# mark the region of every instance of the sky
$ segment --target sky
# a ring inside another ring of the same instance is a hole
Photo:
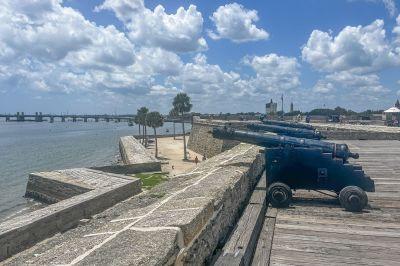
[[[357,111],[390,108],[400,96],[400,2],[393,0],[339,0],[331,1],[309,0],[251,1],[129,0],[1,0],[0,5],[0,113],[31,112],[92,114],[113,113],[134,113],[142,106],[166,114],[171,108],[173,96],[183,91],[191,97],[194,111],[203,113],[235,112],[264,112],[266,101],[279,101],[283,94],[285,112],[292,101],[295,110],[308,111],[315,108],[332,108],[340,106]]]

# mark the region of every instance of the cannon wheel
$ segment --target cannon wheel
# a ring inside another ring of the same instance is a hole
[[[268,195],[268,199],[272,206],[277,208],[288,207],[292,199],[292,192],[289,186],[283,183],[279,182],[276,182],[271,184],[268,188],[267,195]]]
[[[354,212],[358,212],[362,211],[363,208],[365,208],[368,202],[368,198],[367,195],[364,190],[356,186],[347,186],[342,189],[339,194],[339,199],[341,206],[347,210],[348,211]]]

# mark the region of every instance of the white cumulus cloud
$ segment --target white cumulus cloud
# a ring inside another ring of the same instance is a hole
[[[385,7],[388,11],[390,16],[393,17],[395,16],[397,12],[397,8],[394,0],[382,0],[383,4],[384,2]]]
[[[82,14],[76,10],[62,5],[62,1],[54,0],[28,1],[11,1],[6,1],[0,5],[0,86],[9,90],[29,90],[45,93],[57,92],[66,93],[87,93],[106,94],[111,97],[128,94],[147,95],[157,83],[167,76],[180,75],[184,65],[180,58],[177,54],[158,47],[135,46],[125,34],[112,25],[108,26],[98,26],[84,18]]]
[[[299,68],[300,66],[296,58],[276,55],[278,54],[269,54],[262,56],[255,56],[251,58],[248,57],[244,58],[244,64],[251,66],[257,75],[249,81],[256,91],[263,92],[273,92],[278,93],[297,88],[300,84],[300,73]]]
[[[240,79],[240,75],[234,72],[226,72],[221,69],[220,66],[208,64],[206,56],[202,54],[198,54],[194,57],[193,62],[186,63],[181,72],[178,76],[173,77],[169,77],[167,83],[174,84],[180,87],[185,91],[195,94],[213,95],[216,96],[230,92],[235,87],[235,83]]]
[[[186,9],[182,7],[178,8],[175,14],[167,14],[163,5],[157,5],[153,11],[145,7],[143,0],[135,0],[131,1],[125,0],[106,0],[103,4],[95,8],[95,11],[108,10],[114,11],[117,17],[124,23],[128,30],[129,38],[136,44],[144,45],[154,47],[159,47],[170,51],[181,52],[202,51],[208,48],[205,40],[202,36],[203,30],[203,19],[202,14],[198,11],[196,6],[191,5]]]
[[[329,81],[337,84],[343,88],[349,91],[358,91],[361,93],[385,93],[389,91],[389,90],[381,85],[379,76],[376,74],[366,74],[360,75],[351,73],[347,71],[342,72],[338,72],[331,74],[327,75],[326,78]]]
[[[312,91],[316,93],[320,93],[324,94],[331,93],[334,89],[334,85],[330,82],[328,82],[324,80],[318,80],[316,84],[314,86],[312,90]]]
[[[245,9],[242,5],[236,3],[232,3],[221,6],[216,10],[210,18],[215,24],[215,32],[209,30],[209,36],[214,39],[226,38],[238,43],[242,42],[262,40],[268,39],[269,35],[268,32],[263,29],[258,28],[255,24],[259,19],[258,15],[256,10],[249,10]]]
[[[357,73],[364,73],[378,70],[400,64],[400,55],[393,47],[386,37],[383,20],[377,20],[372,23],[364,27],[360,26],[354,27],[348,26],[343,29],[337,36],[333,37],[330,33],[314,30],[311,34],[306,44],[302,50],[302,56],[303,60],[311,64],[316,69],[320,71],[332,72],[339,71],[351,71]]]

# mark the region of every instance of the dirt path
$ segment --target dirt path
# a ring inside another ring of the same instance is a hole
[[[171,177],[182,173],[187,172],[196,167],[194,160],[197,155],[199,162],[202,160],[202,155],[196,153],[188,149],[187,150],[189,153],[189,160],[184,162],[183,157],[183,140],[181,135],[174,140],[173,137],[161,138],[158,139],[158,146],[159,152],[158,157],[162,162],[162,171],[169,172]],[[154,153],[155,151],[155,144],[151,143],[148,148]],[[186,137],[186,141],[188,141],[188,137]]]

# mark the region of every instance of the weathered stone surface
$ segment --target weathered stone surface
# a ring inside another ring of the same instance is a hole
[[[127,265],[159,265],[179,263],[201,265],[206,260],[210,259],[218,243],[223,242],[239,215],[240,210],[245,204],[263,169],[263,157],[258,153],[259,147],[245,144],[240,144],[232,149],[211,158],[201,163],[193,170],[182,177],[180,182],[170,187],[163,197],[148,204],[138,204],[146,196],[142,194],[120,203],[102,213],[97,215],[91,221],[38,244],[6,261],[4,265],[37,264],[54,264],[48,261],[53,259],[55,264],[68,264],[72,262],[77,264],[88,265],[120,264]],[[80,246],[92,238],[88,248]],[[34,256],[43,252],[44,255]],[[162,186],[168,186],[166,181]]]
[[[183,244],[180,238],[181,238],[179,228],[173,228],[169,229],[165,228],[158,230],[143,231],[132,228],[117,235],[113,241],[107,242],[81,261],[76,264],[79,265],[172,265],[174,261],[169,259],[177,256]]]
[[[319,130],[329,139],[344,140],[400,140],[400,127],[392,127],[372,125],[362,125],[340,124],[334,124],[314,123],[313,125]]]
[[[124,164],[109,165],[107,166],[92,167],[91,169],[93,169],[117,174],[130,175],[138,173],[149,172],[154,172],[161,171],[161,164],[159,160],[155,162],[139,163],[126,165]]]
[[[206,155],[207,157],[211,157],[216,155],[222,152],[230,149],[240,143],[238,141],[217,139],[213,138],[210,132],[214,126],[233,126],[237,128],[245,129],[246,124],[252,122],[259,123],[259,121],[232,121],[212,120],[196,119],[193,123],[190,136],[188,142],[188,148],[200,154]]]
[[[224,246],[220,255],[215,264],[220,266],[225,265],[233,265],[230,263],[235,262],[235,265],[249,265],[257,243],[257,239],[258,235],[261,230],[262,224],[265,214],[267,205],[266,196],[266,178],[265,174],[260,180],[252,194],[248,204],[244,210],[229,239]]]
[[[140,164],[152,162],[158,162],[158,160],[151,154],[150,154],[142,144],[132,136],[125,136],[120,138],[119,146],[121,155],[121,157],[124,163],[128,165],[133,164]]]
[[[108,187],[113,185],[126,183],[129,177],[118,176],[84,168],[72,168],[74,169],[57,170],[49,172],[44,172],[30,173],[28,181],[25,196],[34,198],[47,203],[55,203],[66,199],[89,191],[97,188]]]
[[[74,196],[51,205],[45,208],[12,219],[0,224],[0,261],[33,245],[38,242],[55,234],[69,229],[78,225],[80,220],[84,218],[89,218],[93,215],[102,211],[129,197],[139,193],[141,190],[141,181],[136,178],[130,178],[113,174],[87,169],[80,168],[78,169],[71,169],[52,172],[38,173],[34,177],[49,180],[57,180],[57,188],[62,190],[63,186],[61,183],[74,184],[77,188],[79,184],[89,190],[85,193]],[[38,194],[44,191],[51,191],[51,188],[39,191]],[[52,190],[52,195],[58,195],[56,191]],[[45,181],[40,184],[46,184]]]

